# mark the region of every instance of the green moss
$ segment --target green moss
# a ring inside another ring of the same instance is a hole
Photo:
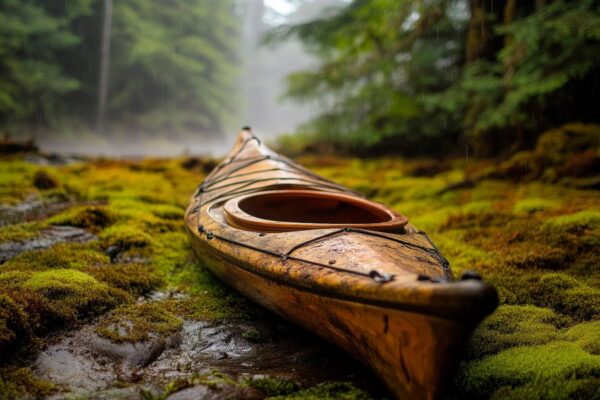
[[[242,333],[242,337],[246,340],[252,343],[264,343],[268,342],[270,338],[269,337],[265,332],[254,327],[251,327],[247,329]]]
[[[96,231],[109,225],[113,222],[115,218],[109,210],[102,206],[83,206],[72,208],[48,219],[47,223],[51,225],[67,225],[90,229]]]
[[[357,388],[352,384],[348,382],[329,382],[316,385],[312,387],[287,395],[269,397],[270,400],[368,400],[372,398],[364,391]]]
[[[149,211],[156,216],[164,219],[173,220],[182,220],[184,215],[184,209],[180,207],[168,204],[154,204],[156,205],[147,206]]]
[[[599,396],[600,378],[592,377],[593,378],[579,379],[558,380],[550,379],[536,380],[529,384],[525,384],[515,388],[509,385],[503,387],[496,391],[491,398],[493,400],[540,400],[538,399],[553,400],[586,399],[597,399]]]
[[[543,388],[545,382],[551,381],[555,384],[596,378],[600,373],[600,356],[590,354],[575,343],[564,341],[555,341],[546,344],[511,348],[479,361],[471,363],[467,368],[467,373],[463,375],[460,384],[464,396],[471,398],[487,398],[497,390],[504,387],[517,387],[523,385],[534,385]]]
[[[516,202],[513,208],[513,212],[520,214],[532,214],[537,212],[550,210],[554,209],[558,207],[558,203],[556,201],[539,198],[526,198]]]
[[[134,224],[119,224],[110,227],[102,231],[99,237],[104,248],[107,248],[111,246],[115,246],[122,250],[127,250],[133,248],[142,248],[146,247],[152,243],[152,238],[148,231]]]
[[[8,296],[0,294],[0,356],[8,351],[10,346],[16,342],[26,340],[30,335],[29,328],[26,315],[22,308],[18,305]]]
[[[560,313],[571,316],[575,320],[582,321],[600,317],[600,289],[589,286],[572,277],[565,274],[556,273],[543,275],[535,285],[532,285],[532,296],[537,304],[545,307],[549,307]]]
[[[288,379],[280,378],[274,378],[264,377],[266,378],[255,379],[251,379],[246,382],[248,386],[256,388],[260,390],[267,396],[277,396],[288,395],[298,391],[300,389],[300,385],[296,382]]]
[[[587,210],[572,214],[564,215],[548,219],[544,223],[543,228],[551,232],[561,232],[578,233],[597,228],[600,224],[600,212],[598,211]]]
[[[115,310],[101,320],[96,329],[97,333],[115,342],[134,342],[148,339],[152,336],[162,336],[171,334],[180,330],[182,325],[182,320],[178,318],[166,310],[162,305],[155,303],[146,303],[123,306]]]
[[[35,399],[45,398],[56,392],[57,388],[53,383],[39,379],[33,376],[29,368],[20,368],[16,369],[10,368],[4,368],[0,370],[0,399],[6,399],[37,398]]]
[[[108,256],[96,249],[92,245],[86,244],[70,243],[66,244],[62,243],[46,249],[36,250],[24,252],[3,264],[2,269],[5,271],[11,270],[32,271],[40,271],[48,269],[70,268],[79,269],[90,266],[104,264],[110,261]]]
[[[511,347],[545,344],[561,337],[558,328],[569,322],[569,318],[558,315],[549,309],[526,305],[503,305],[484,321],[474,333],[467,351],[468,357],[472,359],[478,359]]]
[[[522,249],[508,253],[504,259],[505,265],[516,268],[525,269],[547,269],[554,270],[566,267],[572,255],[564,249],[547,246],[537,243],[526,242]]]
[[[582,349],[593,355],[600,355],[600,321],[593,321],[591,322],[586,322],[575,325],[563,333],[562,337],[564,340],[576,342]]]
[[[55,269],[35,273],[22,284],[22,289],[39,294],[45,299],[56,323],[74,323],[78,321],[107,311],[119,304],[131,299],[124,291],[110,287],[104,283],[98,281],[91,276],[80,271],[69,269]]]
[[[14,242],[23,241],[35,238],[39,236],[42,229],[47,225],[40,222],[26,222],[18,224],[5,226],[0,227],[0,243],[9,242]]]
[[[84,271],[98,280],[98,281],[106,283],[112,287],[119,288],[136,295],[144,295],[161,284],[161,279],[156,276],[148,266],[139,264],[112,264],[108,265],[91,266],[84,269]]]

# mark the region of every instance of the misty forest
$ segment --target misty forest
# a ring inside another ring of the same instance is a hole
[[[399,367],[402,384],[396,387],[369,357],[336,343],[343,321],[335,320],[333,339],[316,331],[311,324],[252,302],[252,296],[222,277],[193,245],[218,247],[219,234],[188,226],[192,213],[201,216],[204,188],[225,179],[221,172],[250,146],[268,146],[276,152],[257,161],[280,160],[283,172],[310,170],[304,179],[318,179],[328,192],[341,190],[396,210],[431,241],[429,252],[450,265],[452,282],[470,278],[488,283],[497,292],[498,306],[471,326],[459,357],[428,368],[452,370],[436,397],[447,399],[594,399],[600,396],[600,2],[593,0],[261,0],[0,0],[0,399],[360,399],[429,398],[408,360]],[[322,259],[319,268],[342,269],[341,261]],[[418,281],[440,284],[436,277],[418,274]],[[370,326],[364,331],[350,347],[362,346]],[[405,347],[414,348],[417,339],[404,334]],[[244,258],[240,249],[228,253],[228,260]],[[404,252],[419,246],[397,240]],[[235,142],[241,145],[220,164]],[[433,360],[422,356],[417,370]]]

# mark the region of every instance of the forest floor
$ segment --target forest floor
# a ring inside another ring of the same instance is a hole
[[[191,193],[215,162],[196,158],[131,160],[69,159],[32,154],[4,155],[0,160],[0,398],[130,398],[153,399],[217,398],[246,399],[349,399],[390,398],[377,380],[360,365],[341,352],[249,302],[219,282],[192,257],[183,225],[183,214]],[[475,331],[448,398],[540,399],[599,398],[600,376],[600,202],[597,174],[571,179],[560,169],[545,167],[538,172],[534,150],[499,164],[463,160],[451,162],[408,161],[392,158],[373,160],[305,157],[298,161],[316,172],[397,209],[429,234],[450,262],[455,275],[474,269],[498,289],[502,305]],[[570,163],[585,163],[579,154]]]

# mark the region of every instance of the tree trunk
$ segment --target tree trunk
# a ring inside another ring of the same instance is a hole
[[[100,71],[98,93],[98,103],[96,125],[96,131],[100,133],[104,133],[104,129],[106,113],[108,92],[110,56],[112,21],[112,0],[104,0],[104,14],[102,28],[102,33],[100,55]]]

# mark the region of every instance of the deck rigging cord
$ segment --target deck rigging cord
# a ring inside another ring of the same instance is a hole
[[[396,276],[373,270],[368,272],[340,267],[294,256],[293,252],[312,243],[337,235],[347,233],[363,234],[389,240],[404,246],[425,252],[437,260],[443,266],[445,277],[451,277],[449,263],[441,254],[439,250],[422,230],[416,233],[424,236],[432,247],[428,248],[411,242],[369,230],[346,227],[326,233],[297,244],[284,253],[279,253],[207,231],[201,223],[201,208],[206,204],[221,201],[225,198],[271,189],[281,189],[287,187],[311,189],[333,193],[349,193],[363,197],[358,193],[320,176],[302,167],[283,157],[268,155],[258,157],[238,158],[246,147],[248,143],[255,140],[260,147],[262,141],[253,135],[244,141],[234,155],[216,167],[199,186],[195,195],[196,203],[191,212],[197,213],[197,228],[200,235],[205,235],[207,240],[215,239],[276,257],[282,261],[291,260],[337,271],[370,278],[376,282],[383,283],[392,281]],[[282,171],[278,168],[271,168],[244,173],[234,174],[249,166],[266,160],[270,160],[281,163],[298,172],[287,169],[282,170],[300,175],[299,177],[278,177],[255,179],[247,179],[228,183],[215,187],[213,186],[235,178],[244,177],[263,172]],[[288,185],[279,183],[253,188],[248,188],[257,183],[282,180],[297,181]],[[235,187],[230,190],[208,199],[203,202],[203,197],[208,193],[230,187]],[[242,163],[229,171],[222,172],[225,166]],[[308,179],[300,174],[308,175],[312,179]],[[308,182],[312,184],[300,183],[296,182]]]

